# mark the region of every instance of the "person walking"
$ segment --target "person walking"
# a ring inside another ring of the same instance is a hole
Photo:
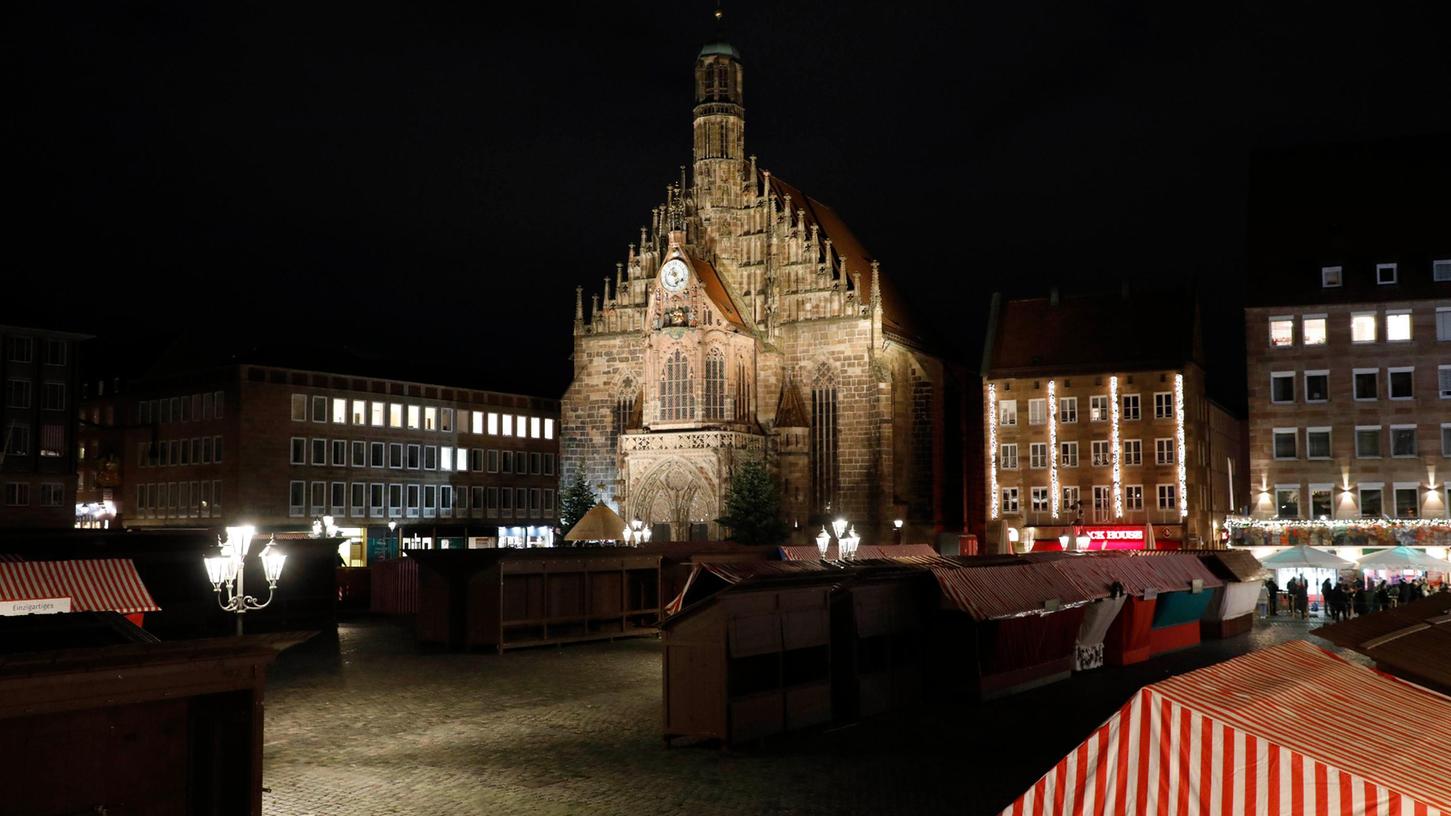
[[[1277,616],[1278,595],[1280,591],[1279,587],[1272,575],[1264,581],[1264,585],[1268,594],[1268,616]]]
[[[1308,588],[1308,582],[1302,574],[1297,581],[1295,597],[1296,614],[1302,619],[1308,619],[1309,613]]]

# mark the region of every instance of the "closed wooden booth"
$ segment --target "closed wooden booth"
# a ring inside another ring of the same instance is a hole
[[[832,721],[831,593],[840,576],[827,574],[754,579],[738,583],[682,610],[661,624],[664,645],[663,666],[664,737],[667,743],[678,737],[709,739],[736,744]]]
[[[834,705],[836,721],[850,721],[917,704],[923,697],[924,669],[927,629],[937,592],[929,573],[924,570],[911,571],[895,570],[854,575],[833,598]]]

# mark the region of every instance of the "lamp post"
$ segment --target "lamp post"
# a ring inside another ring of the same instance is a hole
[[[815,538],[816,544],[819,551],[821,560],[826,561],[827,555],[831,539],[831,535],[826,530],[824,524],[820,532]]]
[[[392,547],[393,557],[398,557],[398,543],[396,534],[397,522],[390,520],[387,525],[390,532],[390,537],[392,540]]]
[[[238,637],[243,634],[243,616],[247,611],[263,609],[270,604],[287,556],[275,548],[271,539],[260,555],[269,591],[267,600],[259,603],[256,598],[245,594],[244,583],[245,561],[250,544],[255,534],[255,526],[226,527],[226,542],[219,541],[222,550],[219,555],[206,558],[204,562],[220,608],[236,615],[236,629]],[[221,591],[224,584],[227,590],[226,602],[222,600]]]
[[[838,539],[841,558],[843,560],[853,560],[860,542],[860,537],[855,530],[853,525],[847,535]]]
[[[894,534],[894,543],[899,546],[902,544],[902,540],[904,520],[899,518],[893,520]]]

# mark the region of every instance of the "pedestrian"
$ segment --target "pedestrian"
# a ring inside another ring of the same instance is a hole
[[[1295,600],[1296,614],[1302,619],[1308,619],[1309,613],[1308,588],[1308,582],[1302,574],[1297,582]]]
[[[1360,583],[1353,594],[1352,599],[1352,610],[1355,616],[1364,615],[1370,613],[1370,595],[1363,583]]]
[[[1264,581],[1264,585],[1268,594],[1268,614],[1271,616],[1277,616],[1277,608],[1279,591],[1279,587],[1272,575]]]

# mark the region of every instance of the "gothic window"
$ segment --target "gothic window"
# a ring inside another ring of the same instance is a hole
[[[636,389],[632,379],[627,376],[617,394],[612,410],[612,435],[616,440],[619,435],[628,431],[633,412]]]
[[[725,373],[725,362],[723,354],[719,349],[712,349],[706,357],[704,389],[705,416],[706,420],[726,420],[725,403],[726,386]]]
[[[735,400],[735,416],[738,421],[748,421],[750,409],[750,390],[751,386],[747,376],[746,364],[744,359],[738,358],[736,369]]]
[[[835,379],[830,367],[823,362],[818,368],[812,388],[812,415],[811,462],[813,473],[814,506],[819,511],[823,511],[835,502],[839,480],[838,441],[838,399]]]
[[[912,472],[910,476],[912,494],[909,506],[912,514],[920,518],[930,518],[932,513],[933,447],[932,407],[933,396],[933,384],[928,380],[916,377],[914,372],[912,387],[911,424]]]
[[[693,419],[695,415],[688,363],[683,352],[677,349],[664,362],[661,372],[659,395],[661,421],[687,420]]]

